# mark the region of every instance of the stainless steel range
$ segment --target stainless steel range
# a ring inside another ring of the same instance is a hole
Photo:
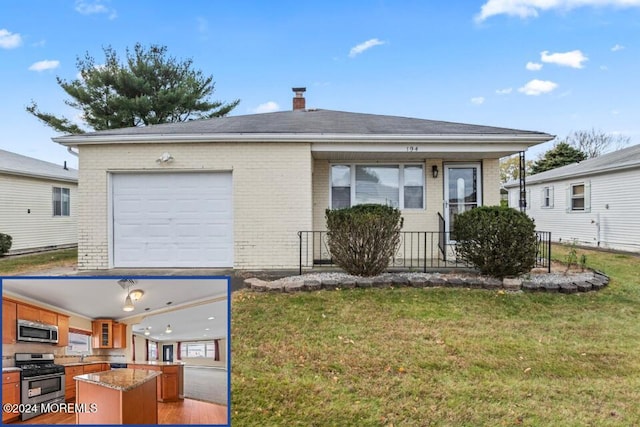
[[[21,420],[26,420],[35,417],[41,413],[41,404],[46,403],[64,403],[65,397],[65,368],[61,365],[54,364],[54,354],[50,353],[38,354],[40,353],[15,353],[15,365],[22,369],[21,374],[21,404],[26,405],[27,410],[21,413]]]

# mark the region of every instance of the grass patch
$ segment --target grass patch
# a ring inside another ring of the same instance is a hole
[[[0,258],[0,275],[12,275],[26,273],[33,273],[57,267],[72,266],[77,263],[77,248],[72,249],[67,249],[34,254],[15,256]]]
[[[297,425],[306,426],[347,425],[434,425],[438,426],[519,425],[594,425],[603,426],[636,425],[640,419],[640,321],[640,264],[636,256],[577,250],[586,253],[588,265],[604,271],[612,277],[610,286],[598,292],[571,295],[536,293],[499,294],[493,291],[435,288],[360,289],[293,294],[273,294],[242,291],[233,294],[232,305],[232,425]],[[554,248],[555,256],[562,261],[562,250]]]

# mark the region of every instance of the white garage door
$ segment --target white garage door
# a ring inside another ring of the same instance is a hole
[[[112,174],[113,220],[113,267],[233,267],[232,177],[230,172],[218,173],[174,173]]]

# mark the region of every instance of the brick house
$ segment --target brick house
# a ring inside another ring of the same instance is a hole
[[[448,230],[455,214],[478,205],[495,205],[500,203],[499,159],[552,139],[547,133],[410,118],[305,108],[304,88],[294,88],[293,110],[105,131],[55,138],[55,142],[79,150],[79,269],[104,269],[118,267],[231,267],[238,269],[298,267],[298,231],[325,229],[324,210],[361,203],[386,203],[402,210],[405,230],[438,230],[440,213]]]

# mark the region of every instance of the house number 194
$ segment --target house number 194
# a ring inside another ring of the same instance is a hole
[[[418,146],[407,146],[406,149],[407,152],[417,152],[418,150]]]

